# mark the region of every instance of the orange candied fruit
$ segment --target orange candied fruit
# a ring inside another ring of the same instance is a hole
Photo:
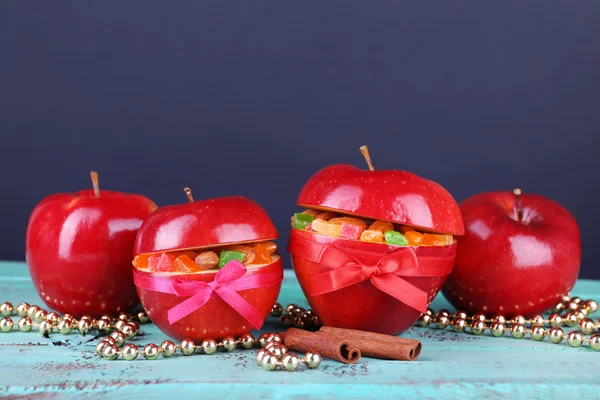
[[[384,235],[382,231],[376,230],[370,230],[370,229],[362,232],[360,239],[360,240],[368,242],[372,242],[381,243],[385,242]]]
[[[388,231],[393,231],[394,227],[392,223],[387,221],[385,221],[377,220],[369,226],[369,230],[385,232]]]
[[[196,264],[195,260],[189,257],[189,255],[185,254],[190,252],[183,252],[185,253],[178,256],[173,262],[173,271],[178,272],[184,272],[189,273],[194,272],[198,272],[204,270],[197,264]],[[194,254],[196,253],[191,253]]]
[[[438,246],[444,246],[452,244],[452,235],[443,235],[424,233],[422,240],[421,245]]]
[[[272,263],[272,258],[266,247],[261,244],[256,244],[253,248],[254,254],[255,252],[255,257],[253,261],[254,264],[268,264]]]
[[[408,231],[404,233],[405,236],[408,240],[410,245],[412,245],[416,246],[422,244],[423,236],[421,233],[414,231]]]
[[[133,266],[139,269],[147,269],[148,267],[148,259],[153,255],[151,254],[140,254],[142,255],[137,255],[132,262]]]
[[[337,223],[332,223],[318,219],[316,219],[312,222],[311,226],[313,230],[320,234],[329,236],[338,237],[340,236],[341,229],[341,225],[335,224]]]

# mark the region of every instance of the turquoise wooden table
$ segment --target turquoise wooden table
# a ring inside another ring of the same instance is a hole
[[[357,365],[343,365],[326,359],[317,370],[282,371],[268,372],[256,367],[255,350],[240,351],[148,361],[142,358],[132,362],[102,360],[95,352],[96,340],[76,334],[62,335],[56,333],[46,339],[36,332],[24,333],[16,331],[0,334],[0,397],[9,396],[100,398],[165,398],[169,397],[214,399],[237,398],[249,399],[264,398],[340,398],[381,399],[408,396],[424,399],[475,398],[600,398],[600,354],[588,347],[572,348],[565,344],[554,345],[548,341],[536,342],[529,339],[495,338],[488,335],[478,336],[414,327],[403,336],[422,340],[424,349],[417,362],[386,361],[363,358]],[[42,305],[30,281],[25,263],[0,263],[0,301],[11,301],[15,306],[21,301]],[[308,306],[291,270],[286,272],[280,299],[281,304],[293,303]],[[573,294],[586,298],[600,299],[600,281],[578,281]],[[143,337],[135,338],[135,343],[160,342],[166,338],[153,324],[142,325]],[[433,304],[434,309],[451,308],[440,294]],[[278,331],[275,319],[266,324],[263,331]]]

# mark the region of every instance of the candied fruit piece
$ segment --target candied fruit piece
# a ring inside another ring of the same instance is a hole
[[[174,271],[180,272],[184,272],[188,273],[202,271],[202,268],[191,258],[186,254],[181,254],[175,259],[173,263],[173,267]]]
[[[393,231],[394,229],[392,222],[377,220],[369,226],[369,230],[385,232],[388,231]]]
[[[278,247],[276,243],[271,241],[268,241],[266,242],[259,243],[266,248],[269,253],[269,254],[273,254],[277,251]]]
[[[299,213],[295,213],[292,222],[292,227],[296,229],[306,229],[306,226],[309,224],[314,220],[314,216],[307,214]]]
[[[251,246],[245,245],[235,245],[237,246],[232,246],[227,248],[228,251],[235,251],[240,252],[244,254],[243,264],[252,264],[255,257],[255,254]]]
[[[189,250],[179,253],[181,254],[178,255],[185,255],[191,259],[193,260],[198,254],[197,252]]]
[[[408,240],[410,245],[416,246],[421,244],[423,237],[421,233],[414,231],[408,231],[404,233],[405,236]]]
[[[220,268],[224,267],[227,263],[233,260],[236,260],[242,263],[245,255],[241,252],[235,251],[222,250],[220,254],[219,265],[218,263],[218,268]]]
[[[148,261],[151,256],[152,258],[152,254],[143,254],[141,255],[137,255],[132,262],[133,266],[140,269],[144,269],[148,268]]]
[[[150,271],[155,272],[169,272],[173,271],[173,261],[175,260],[175,256],[171,254],[163,253],[161,255],[157,255],[151,256],[148,260],[148,267]]]
[[[357,225],[353,224],[343,223],[341,226],[340,234],[339,237],[348,239],[352,239],[357,240],[360,238],[361,234],[364,230],[364,229]]]
[[[253,248],[254,254],[255,252],[255,257],[253,263],[258,264],[268,264],[272,263],[272,258],[267,247],[262,244],[256,244]]]
[[[322,212],[315,217],[315,219],[320,219],[326,221],[327,221],[338,216],[338,214],[330,211],[324,211],[326,212]]]
[[[339,225],[318,219],[317,219],[312,222],[312,229],[318,233],[324,235],[336,237],[340,236],[341,229],[341,225]]]
[[[425,233],[424,235],[423,233],[423,240],[421,244],[425,245],[436,246],[445,246],[451,244],[452,244],[452,236],[450,235],[442,235]]]
[[[400,233],[395,231],[385,231],[384,235],[386,243],[395,245],[404,246],[408,245],[408,241],[406,237]]]
[[[367,223],[362,220],[357,218],[351,217],[336,217],[338,218],[333,218],[328,221],[330,223],[334,223],[340,225],[344,224],[348,224],[355,225],[359,227],[363,230],[367,229]]]
[[[396,228],[395,230],[403,234],[404,234],[407,232],[415,230],[412,227],[404,225],[396,224]]]
[[[364,231],[363,231],[360,238],[362,241],[371,242],[377,242],[379,243],[384,242],[384,233],[378,230],[366,230]]]
[[[316,218],[316,216],[322,213],[323,212],[319,210],[307,209],[302,212],[302,214],[305,214],[310,215]]]

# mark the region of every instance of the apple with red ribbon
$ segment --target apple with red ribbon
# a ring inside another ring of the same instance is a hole
[[[313,310],[324,325],[393,334],[398,334],[411,327],[437,294],[452,268],[456,252],[456,242],[442,246],[398,246],[329,236],[294,228],[291,232],[289,248],[294,268],[300,284]],[[321,170],[311,177],[302,189],[297,202],[299,206],[313,210],[331,211],[339,214],[373,220],[386,221],[426,232],[460,236],[464,229],[460,210],[454,198],[439,184],[402,170],[374,170],[365,145],[362,150],[370,169],[364,170],[348,165],[332,165]]]
[[[97,173],[91,171],[94,190],[86,190],[75,193],[61,193],[48,196],[36,205],[30,217],[26,235],[26,259],[34,285],[41,299],[52,309],[79,317],[86,315],[97,317],[103,314],[116,314],[129,311],[139,303],[130,270],[133,256],[133,246],[138,229],[144,221],[157,207],[152,201],[143,196],[99,189]]]
[[[455,266],[443,289],[444,296],[458,309],[473,312],[480,312],[492,315],[497,313],[508,316],[521,315],[528,316],[546,311],[557,304],[573,288],[579,272],[581,257],[580,232],[575,218],[561,205],[545,197],[534,194],[521,194],[519,188],[512,192],[508,191],[481,193],[467,199],[460,204],[465,224],[465,234],[459,241]]]
[[[278,297],[283,276],[283,266],[280,256],[274,254],[271,262],[266,264],[244,265],[237,261],[231,261],[219,269],[214,268],[192,273],[157,272],[141,268],[134,268],[134,277],[140,299],[150,318],[164,333],[177,340],[190,339],[197,341],[208,338],[221,338],[227,336],[237,336],[258,328],[269,314]],[[225,248],[235,245],[261,243],[278,238],[278,232],[265,210],[252,200],[241,196],[234,196],[195,201],[186,187],[189,203],[161,207],[148,218],[139,230],[135,245],[135,256],[169,255],[175,252],[196,251]]]

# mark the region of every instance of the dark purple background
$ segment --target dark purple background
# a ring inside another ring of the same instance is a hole
[[[260,202],[274,218],[285,243],[297,193],[307,178],[325,165],[342,162],[364,165],[357,148],[367,142],[377,167],[407,169],[441,183],[460,200],[480,191],[520,188],[552,197],[572,211],[581,224],[584,250],[582,276],[600,278],[598,240],[600,93],[600,1],[395,2],[341,1],[249,1],[42,2],[0,1],[0,130],[1,212],[0,259],[23,259],[26,222],[32,207],[47,194],[89,187],[88,170],[98,169],[103,188],[144,193],[161,205],[184,201],[182,186],[190,185],[198,198],[242,193]]]

